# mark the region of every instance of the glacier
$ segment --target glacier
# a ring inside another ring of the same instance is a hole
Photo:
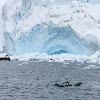
[[[94,0],[89,0],[89,2],[87,2],[87,0],[40,0],[10,0],[3,5],[0,12],[0,22],[1,20],[0,27],[1,31],[0,32],[0,53],[7,53],[10,55],[22,55],[28,53],[34,53],[39,52],[40,54],[45,53],[49,55],[65,53],[69,54],[82,55],[91,55],[95,53],[100,50],[100,14],[98,13],[100,8],[100,1],[98,0],[92,1]]]

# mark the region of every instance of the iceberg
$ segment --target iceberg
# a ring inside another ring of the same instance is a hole
[[[55,0],[10,0],[3,5],[1,11],[1,15],[0,21],[1,21],[0,25],[1,29],[0,38],[1,43],[0,44],[0,53],[7,53],[10,55],[23,55],[27,53],[35,53],[37,52],[41,54],[43,53],[47,53],[49,55],[60,54],[65,53],[69,54],[82,55],[91,55],[98,51],[100,51],[100,14],[95,15],[95,12],[98,12],[99,5],[99,0],[95,0],[95,2],[92,1],[94,0],[89,0],[89,2],[86,1],[88,0],[66,0]]]

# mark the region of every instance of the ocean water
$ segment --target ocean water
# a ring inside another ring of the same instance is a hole
[[[0,100],[100,100],[100,65],[98,64],[90,63],[86,63],[68,62],[63,63],[51,62],[27,62],[9,61],[1,61],[0,64]],[[71,87],[58,87],[54,86],[56,80],[57,82],[58,80],[59,84],[60,84],[65,81],[66,77],[73,86]],[[82,86],[78,87],[75,87],[74,84],[78,82],[82,82],[83,83]]]

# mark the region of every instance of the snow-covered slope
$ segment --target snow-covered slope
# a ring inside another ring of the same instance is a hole
[[[6,52],[12,55],[21,55],[27,53],[33,53],[37,52],[42,53],[53,54],[68,53],[72,54],[89,55],[95,53],[96,51],[100,51],[100,16],[99,12],[100,4],[95,4],[99,1],[94,2],[94,3],[90,0],[88,4],[85,0],[68,0],[68,2],[66,2],[66,0],[22,0],[10,0],[10,2],[8,1],[2,8],[1,18],[0,21],[1,21],[0,25],[1,29],[0,38],[1,43],[0,44],[0,51],[2,52]]]

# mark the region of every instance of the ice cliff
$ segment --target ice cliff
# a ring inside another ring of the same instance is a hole
[[[37,52],[42,53],[46,53],[50,55],[55,54],[67,53],[72,54],[89,55],[94,54],[96,51],[100,51],[100,15],[99,11],[100,7],[100,1],[98,0],[11,0],[4,4],[3,6],[0,13],[0,30],[1,28],[0,35],[0,53],[6,52],[11,55],[21,55],[27,53],[33,53]]]

